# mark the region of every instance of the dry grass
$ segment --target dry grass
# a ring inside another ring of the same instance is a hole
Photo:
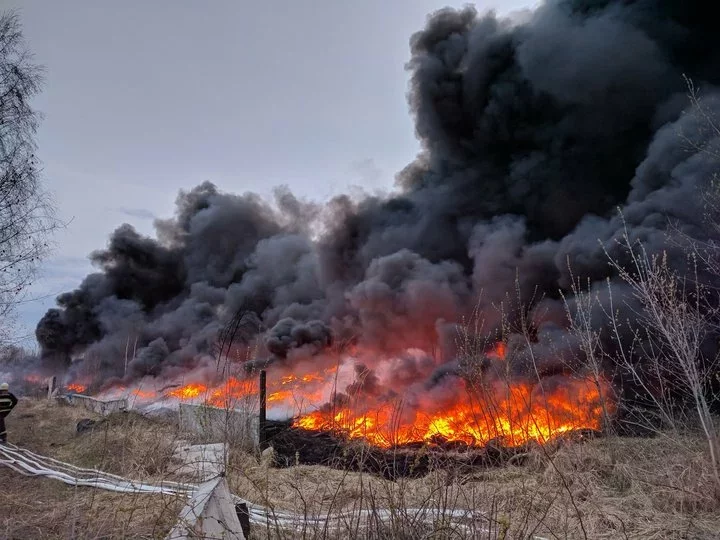
[[[476,471],[473,475],[459,476],[448,470],[436,470],[424,478],[390,482],[374,476],[340,471],[318,466],[298,466],[285,469],[269,468],[251,456],[239,452],[233,453],[229,478],[235,492],[275,509],[292,511],[311,516],[348,511],[390,509],[395,516],[389,525],[392,535],[378,528],[369,537],[417,537],[421,530],[435,538],[527,538],[533,535],[546,538],[720,539],[720,505],[714,494],[714,482],[702,437],[689,437],[642,439],[600,439],[579,443],[569,443],[534,452],[523,465]],[[449,525],[448,512],[452,509],[474,510],[484,515],[482,527],[493,532],[487,536],[469,535]],[[432,511],[439,519],[433,527],[411,527],[415,514],[409,508],[424,508]],[[275,529],[271,524],[263,534],[257,533],[257,538],[274,537],[294,538]],[[354,523],[348,523],[348,529],[335,536],[345,537]],[[304,538],[325,537],[306,531]]]
[[[368,474],[354,473],[317,466],[297,466],[284,469],[271,468],[257,457],[233,448],[227,477],[233,492],[255,503],[266,505],[275,511],[289,511],[306,517],[351,512],[340,531],[310,528],[291,533],[282,530],[270,519],[266,528],[254,526],[252,538],[503,538],[614,539],[720,539],[720,510],[703,437],[689,435],[646,439],[612,438],[591,440],[583,443],[566,442],[533,451],[522,465],[478,470],[469,475],[438,468],[422,479],[405,479],[393,482]],[[0,538],[161,538],[176,518],[183,501],[157,495],[133,496],[68,486],[52,480],[23,477],[0,467]],[[178,435],[175,424],[128,414],[112,417],[92,433],[75,433],[77,420],[93,416],[83,409],[53,406],[45,402],[23,400],[8,420],[10,442],[79,465],[91,466],[135,478],[170,478],[175,465],[169,452]],[[474,521],[475,531],[461,530],[449,518],[450,510],[470,509],[484,516]],[[415,508],[431,509],[436,521],[424,526],[415,522]],[[372,517],[381,509],[391,510],[391,518],[381,523]],[[359,520],[360,509],[370,513]]]
[[[133,412],[114,414],[105,419],[80,407],[64,406],[45,400],[22,399],[7,421],[9,441],[35,452],[84,467],[94,468],[139,480],[149,480],[165,478],[172,464],[172,455],[178,431],[175,425],[145,417]],[[77,422],[85,417],[99,422],[91,432],[77,433],[76,428]]]
[[[51,479],[23,476],[8,469],[0,467],[0,537],[4,539],[98,538],[163,538],[176,521],[185,500],[174,496],[122,494],[91,488],[76,488]],[[9,441],[32,451],[80,466],[94,468],[141,480],[158,480],[166,477],[171,466],[172,443],[176,436],[175,427],[130,413],[115,415],[103,421],[91,432],[77,433],[76,426],[79,420],[85,418],[101,420],[99,416],[80,408],[59,405],[43,400],[22,399],[7,420]]]
[[[163,538],[175,522],[184,502],[172,496],[120,494],[92,488],[76,488],[51,479],[22,476],[8,469],[0,468],[0,482],[3,487],[0,491],[0,539],[50,539]]]

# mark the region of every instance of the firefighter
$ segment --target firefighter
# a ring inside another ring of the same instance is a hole
[[[3,382],[0,386],[0,444],[3,444],[7,442],[7,436],[4,418],[10,413],[17,403],[17,399],[13,394],[9,392],[9,385]]]

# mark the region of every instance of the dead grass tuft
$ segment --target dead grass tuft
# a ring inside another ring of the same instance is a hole
[[[712,473],[703,465],[707,463],[701,436],[670,439],[661,437],[652,439],[601,438],[585,442],[569,442],[554,448],[532,450],[522,464],[464,474],[449,470],[435,470],[422,479],[404,479],[393,482],[365,474],[345,472],[320,466],[297,466],[286,469],[269,468],[254,457],[240,451],[233,451],[230,462],[229,480],[235,492],[275,509],[298,512],[309,517],[351,511],[389,509],[395,514],[394,524],[376,524],[370,537],[402,537],[421,530],[435,538],[474,538],[466,532],[448,529],[450,509],[474,510],[485,515],[483,534],[505,534],[506,538],[527,538],[533,535],[550,538],[648,538],[661,539],[680,538],[711,539],[720,537],[720,505],[714,495]],[[413,515],[407,512],[412,508],[431,509],[439,518],[429,532],[426,526],[412,528]],[[268,527],[269,536],[291,538]],[[323,537],[310,534],[307,538]]]
[[[135,495],[121,494],[90,488],[76,488],[51,479],[24,477],[4,468],[0,468],[0,483],[4,486],[0,493],[0,537],[6,539],[41,539],[163,538],[174,524],[185,501],[172,496],[158,495]]]
[[[170,423],[145,417],[133,412],[119,413],[103,418],[82,408],[62,405],[44,400],[22,399],[8,419],[9,441],[33,451],[84,467],[95,468],[140,480],[161,478],[166,474],[170,466],[175,443],[178,438],[178,427]],[[98,422],[91,431],[80,433],[76,431],[77,421],[87,418]]]

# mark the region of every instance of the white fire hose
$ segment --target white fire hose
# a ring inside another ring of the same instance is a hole
[[[187,497],[191,496],[198,486],[193,484],[173,482],[162,482],[158,485],[132,481],[116,475],[94,469],[81,468],[49,457],[40,455],[11,444],[0,445],[0,464],[26,476],[42,476],[60,481],[73,486],[93,487],[106,490],[124,493],[145,494],[160,494],[177,495]],[[264,508],[235,497],[235,502],[242,502],[247,504],[251,521],[258,524],[266,524],[268,517],[268,513]]]
[[[80,468],[48,457],[39,455],[11,444],[0,445],[0,463],[26,476],[44,476],[58,480],[71,485],[93,487],[114,491],[128,493],[161,493],[166,494],[189,495],[195,490],[196,486],[172,482],[163,482],[157,485],[136,482],[125,479],[119,476],[97,470]]]
[[[94,469],[81,468],[49,457],[40,455],[11,444],[0,445],[0,463],[21,474],[28,476],[42,476],[61,481],[69,485],[91,487],[122,493],[147,494],[163,494],[190,497],[198,486],[194,484],[174,482],[164,482],[153,484],[132,481],[116,475]],[[251,503],[233,494],[234,503],[243,503],[247,504],[250,521],[254,524],[293,530],[309,527],[335,530],[367,518],[374,520],[387,521],[398,515],[398,511],[384,509],[343,512],[331,515],[301,515],[265,507]],[[471,523],[488,519],[482,513],[470,510],[449,510],[442,510],[442,517],[451,517],[456,521],[455,526],[466,531],[471,529]],[[435,515],[431,509],[404,508],[402,514],[417,524],[422,523],[430,525],[438,520],[441,516]]]

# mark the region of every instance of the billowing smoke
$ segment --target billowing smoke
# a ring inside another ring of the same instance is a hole
[[[332,343],[332,335],[329,327],[320,321],[314,320],[303,324],[291,318],[284,318],[277,322],[273,328],[268,332],[265,342],[268,352],[278,359],[287,359],[289,354],[295,353],[299,349],[309,355],[320,352]]]
[[[720,114],[720,50],[708,5],[700,0],[554,0],[511,20],[465,8],[438,10],[410,40],[410,104],[422,152],[397,177],[397,193],[386,197],[337,197],[324,206],[299,200],[286,190],[278,190],[273,205],[252,194],[227,194],[206,183],[178,196],[175,217],[156,223],[157,238],[145,238],[127,224],[115,230],[106,248],[90,255],[99,272],[88,276],[76,291],[62,295],[37,326],[43,356],[104,381],[150,376],[162,377],[213,364],[218,331],[241,309],[256,312],[267,330],[258,354],[273,362],[320,361],[329,346],[383,351],[393,361],[375,362],[365,353],[357,388],[374,396],[430,381],[435,384],[462,369],[454,325],[478,309],[487,317],[485,332],[496,331],[501,319],[489,308],[507,297],[545,297],[530,317],[536,337],[532,355],[543,375],[573,363],[573,342],[564,333],[563,305],[557,290],[569,291],[572,272],[598,283],[612,275],[604,249],[622,258],[615,242],[625,231],[652,252],[668,248],[671,264],[681,268],[686,259],[666,237],[668,224],[699,240],[707,234],[698,194],[717,168],[706,152],[689,149],[680,132],[702,146],[720,144],[688,110],[686,75],[701,89],[707,109]],[[527,341],[509,339],[508,348],[520,351],[513,369],[523,372]]]

